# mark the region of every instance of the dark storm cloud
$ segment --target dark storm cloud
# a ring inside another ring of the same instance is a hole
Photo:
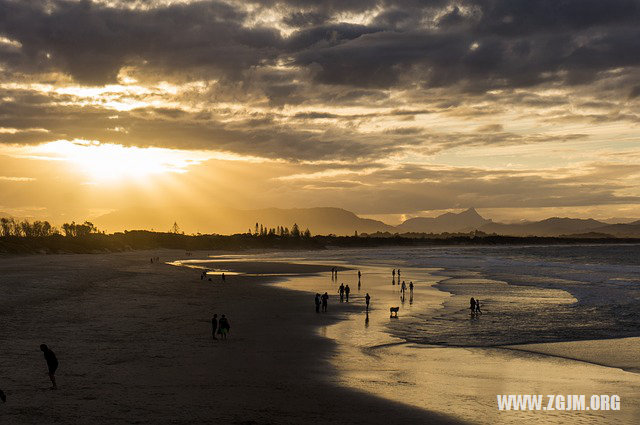
[[[276,57],[280,38],[275,30],[266,28],[244,28],[242,23],[246,16],[243,12],[222,2],[196,2],[188,4],[179,4],[146,10],[116,9],[85,1],[23,2],[4,0],[0,2],[0,33],[22,44],[21,55],[3,55],[2,60],[15,68],[27,71],[61,70],[82,83],[95,84],[114,82],[119,71],[123,66],[144,64],[170,72],[207,70],[225,75],[232,75],[262,62]]]
[[[102,83],[114,80],[119,70],[126,65],[156,68],[168,73],[222,75],[228,78],[240,78],[243,71],[282,59],[292,58],[297,64],[314,70],[317,82],[364,87],[389,87],[412,80],[428,86],[451,86],[464,83],[468,90],[484,90],[494,87],[529,86],[551,81],[583,83],[597,79],[603,70],[640,65],[640,2],[632,0],[548,0],[542,1],[508,0],[412,1],[255,1],[259,11],[271,8],[282,13],[283,23],[292,26],[294,32],[286,38],[273,28],[244,25],[248,15],[239,2],[234,4],[212,1],[202,1],[145,8],[114,8],[86,1],[55,0],[48,2],[29,2],[2,0],[0,4],[0,33],[22,44],[22,50],[0,51],[3,61],[16,69],[35,71],[58,69],[85,83]],[[368,12],[379,10],[370,25],[359,25],[336,22],[342,12]]]

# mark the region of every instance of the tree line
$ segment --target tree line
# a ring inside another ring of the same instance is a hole
[[[248,234],[252,235],[256,237],[262,237],[277,236],[282,237],[305,238],[311,238],[311,231],[307,228],[302,232],[297,224],[298,223],[294,223],[291,229],[284,226],[268,227],[256,222],[254,230],[248,228]]]
[[[66,237],[80,237],[99,232],[97,228],[93,223],[86,221],[81,224],[73,222],[63,224],[60,229],[51,225],[48,221],[41,221],[37,220],[32,222],[25,220],[17,221],[13,218],[6,218],[4,217],[0,219],[0,237],[46,237],[56,235],[63,235]]]

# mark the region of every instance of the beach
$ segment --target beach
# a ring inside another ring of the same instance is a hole
[[[415,292],[402,294],[389,272],[395,265],[375,258],[376,252],[325,251],[321,252],[249,253],[230,255],[209,252],[149,251],[112,254],[9,257],[0,259],[0,356],[0,388],[7,392],[8,402],[0,405],[2,423],[237,423],[242,424],[359,423],[635,423],[640,416],[638,338],[499,345],[470,340],[459,329],[479,332],[496,317],[498,300],[511,312],[511,301],[527,295],[547,304],[553,313],[576,300],[564,290],[505,286],[504,282],[478,277],[477,270],[453,273],[440,267],[420,268],[403,263],[403,280],[415,282]],[[496,394],[618,394],[622,400],[620,411],[578,412],[499,412],[496,403]],[[50,391],[44,360],[37,346],[46,342],[59,357],[58,391]],[[231,331],[228,341],[212,341],[209,321],[213,313],[230,317]],[[484,317],[469,317],[466,290],[479,291],[488,294]],[[328,314],[319,314],[314,311],[313,294],[326,291],[330,294]],[[350,303],[339,303],[336,288],[342,281],[352,288]],[[400,306],[399,319],[389,319],[389,306]],[[366,292],[372,292],[371,310],[366,312],[363,299]],[[338,267],[338,280],[331,279],[330,268]],[[200,278],[202,270],[210,271],[204,280]],[[359,289],[357,269],[363,273]],[[158,255],[160,263],[149,262]]]
[[[3,424],[147,423],[151,424],[232,423],[244,424],[357,423],[387,423],[389,418],[409,423],[457,423],[454,419],[330,383],[337,372],[330,361],[337,353],[335,343],[315,332],[316,326],[334,323],[341,317],[337,311],[317,317],[311,298],[263,284],[278,279],[274,276],[228,276],[226,283],[201,281],[197,270],[163,264],[187,256],[181,251],[144,252],[110,254],[7,257],[0,259],[0,358],[0,387],[7,395],[7,402],[0,405],[0,417]],[[59,389],[51,392],[46,366],[38,346],[46,342],[61,362],[56,376]],[[227,341],[212,341],[210,323],[212,313],[227,314],[232,330]],[[261,264],[261,271],[267,274],[300,272],[300,268],[273,264],[268,271]],[[322,266],[304,267],[306,272],[330,270]],[[159,256],[161,263],[151,264],[150,257]]]

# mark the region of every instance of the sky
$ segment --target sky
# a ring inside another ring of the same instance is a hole
[[[562,216],[603,218],[640,216],[640,0],[365,0],[171,1],[167,0],[35,1],[0,0],[0,212],[20,217],[61,221],[91,219],[115,210],[141,207],[208,210],[334,206],[394,224],[408,217],[425,216],[474,207],[485,217],[506,221]]]

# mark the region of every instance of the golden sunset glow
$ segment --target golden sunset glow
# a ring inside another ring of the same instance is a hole
[[[397,224],[407,217],[428,216],[475,207],[495,220],[515,221],[561,215],[605,220],[640,218],[640,83],[637,63],[624,53],[635,49],[622,40],[636,39],[607,37],[608,31],[636,31],[627,22],[604,28],[586,19],[575,27],[559,26],[542,39],[536,31],[525,30],[517,39],[506,35],[514,28],[536,28],[531,21],[547,13],[539,9],[533,16],[506,4],[503,11],[469,1],[395,7],[391,3],[300,7],[283,1],[271,8],[259,2],[146,2],[94,1],[88,3],[56,1],[29,9],[20,2],[5,3],[22,22],[0,28],[0,100],[0,187],[16,197],[0,199],[0,212],[10,215],[58,219],[64,215],[80,219],[97,211],[135,210],[140,196],[120,196],[115,206],[72,187],[89,184],[122,192],[163,183],[163,211],[186,211],[185,203],[193,203],[193,217],[222,208],[254,209],[333,206]],[[193,218],[192,228],[216,230],[212,220]],[[87,22],[111,22],[86,28],[75,22],[81,17]],[[182,16],[181,24],[167,22],[160,16]],[[83,40],[73,48],[62,40]],[[21,30],[35,25],[43,34]]]

